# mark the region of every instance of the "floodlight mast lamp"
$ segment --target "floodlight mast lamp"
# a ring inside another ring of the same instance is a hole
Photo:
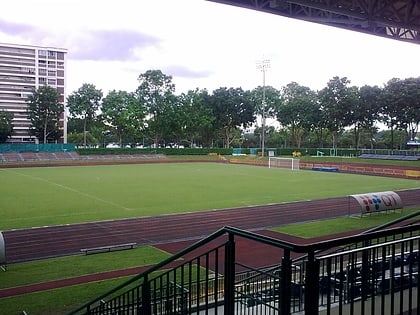
[[[263,91],[262,104],[262,126],[261,135],[262,135],[261,139],[261,143],[262,153],[261,152],[262,157],[264,157],[265,145],[265,119],[266,121],[265,112],[266,103],[265,86],[266,86],[265,81],[265,76],[266,72],[270,66],[270,60],[266,59],[257,62],[257,69],[258,69],[262,72],[263,76],[263,88],[262,93]]]

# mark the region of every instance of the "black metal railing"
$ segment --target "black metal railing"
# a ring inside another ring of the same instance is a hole
[[[306,245],[299,245],[231,227],[223,228],[146,271],[136,276],[94,300],[84,305],[70,314],[250,314],[402,314],[417,310],[420,299],[418,267],[419,263],[420,224],[383,230]],[[258,255],[271,255],[274,264],[270,267],[258,265]],[[256,259],[243,259],[240,251],[253,251]],[[244,239],[248,247],[243,249]]]

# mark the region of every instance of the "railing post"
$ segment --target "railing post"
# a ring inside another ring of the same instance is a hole
[[[144,277],[144,281],[142,285],[142,292],[141,297],[142,295],[141,306],[141,310],[140,314],[145,315],[150,315],[152,314],[151,309],[151,294],[150,289],[151,291],[149,280],[148,281],[148,277],[147,273]]]
[[[234,234],[229,232],[229,239],[225,246],[225,270],[224,293],[224,315],[234,315],[235,291],[235,249]]]
[[[291,304],[291,288],[292,270],[292,266],[290,256],[290,249],[284,249],[284,254],[282,259],[281,270],[280,289],[281,287],[280,294],[280,314],[285,315],[290,314]]]
[[[319,294],[319,265],[320,267],[319,261],[315,259],[314,251],[308,252],[308,260],[306,264],[306,270],[305,289],[304,293],[305,307],[304,306],[305,311],[305,315],[313,315],[318,314]]]

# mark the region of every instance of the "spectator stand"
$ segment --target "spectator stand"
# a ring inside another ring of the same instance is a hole
[[[370,159],[375,159],[394,160],[398,160],[415,161],[420,160],[420,151],[416,150],[378,150],[362,149],[359,158]]]

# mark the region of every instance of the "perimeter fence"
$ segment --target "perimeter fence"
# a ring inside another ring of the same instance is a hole
[[[51,153],[58,152],[75,152],[75,144],[46,144],[24,143],[6,143],[4,144],[0,144],[0,154],[9,153],[13,153],[36,152],[47,152]]]

